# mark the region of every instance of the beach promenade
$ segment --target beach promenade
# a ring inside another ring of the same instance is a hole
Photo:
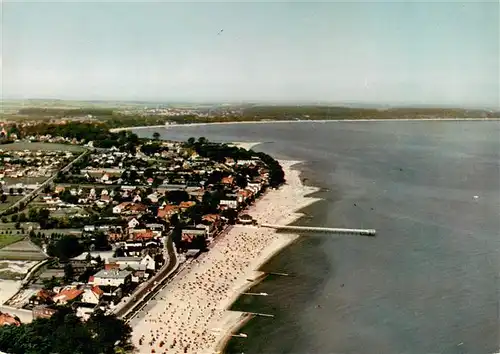
[[[192,262],[152,299],[146,311],[141,311],[130,323],[133,330],[132,340],[139,353],[214,353],[219,351],[235,326],[241,323],[246,315],[228,310],[231,305],[262,273],[258,271],[259,267],[275,254],[299,236],[288,234],[277,234],[274,229],[254,228],[234,226],[230,231],[219,238],[215,246]],[[277,190],[270,190],[247,211],[260,223],[289,223],[302,216],[295,211],[312,203],[318,199],[306,197],[317,188],[303,186],[299,176],[300,171],[292,170],[293,161],[280,161],[286,174],[287,183]]]

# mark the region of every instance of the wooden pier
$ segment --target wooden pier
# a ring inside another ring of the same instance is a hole
[[[275,272],[267,272],[265,273],[269,275],[284,276],[289,276],[291,275],[287,273]]]
[[[346,234],[351,235],[372,236],[376,236],[376,229],[358,229],[336,228],[323,227],[303,226],[287,225],[267,224],[263,224],[259,224],[260,227],[273,228],[273,229],[282,230],[309,232],[322,232],[327,233]]]
[[[260,313],[252,312],[243,312],[246,314],[257,316],[264,317],[268,317],[272,318],[275,316],[271,314]]]

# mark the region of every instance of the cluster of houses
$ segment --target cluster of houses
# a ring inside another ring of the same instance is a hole
[[[90,208],[102,210],[102,214],[113,220],[105,225],[86,225],[83,232],[91,233],[97,230],[105,232],[111,242],[128,241],[132,242],[155,239],[166,235],[172,229],[170,221],[175,214],[181,219],[190,209],[203,202],[204,195],[218,192],[217,210],[203,216],[201,222],[191,225],[182,232],[183,240],[187,242],[200,235],[210,241],[227,220],[224,216],[224,211],[229,210],[239,211],[254,200],[268,184],[268,169],[259,159],[239,160],[228,158],[223,162],[218,162],[205,158],[175,142],[162,142],[155,145],[157,149],[139,149],[135,154],[120,151],[117,147],[102,152],[90,154],[86,165],[78,173],[97,179],[92,185],[55,185],[52,191],[40,197],[50,210],[71,207]],[[185,198],[181,201],[172,200],[171,193],[184,193]],[[238,182],[238,178],[249,171],[253,171],[252,177],[243,175],[245,179],[244,188]],[[152,180],[160,180],[156,185],[152,185]],[[210,178],[216,172],[217,179]],[[146,155],[141,150],[148,151]],[[249,221],[242,218],[242,222]]]
[[[0,147],[0,183],[5,184],[4,179],[32,178],[43,179],[52,176],[59,168],[73,159],[74,157],[73,153],[66,151],[45,151],[39,150],[35,151],[27,150],[21,150],[3,151]],[[6,185],[9,188],[13,186]]]
[[[75,138],[71,138],[60,136],[53,136],[49,134],[45,134],[47,135],[31,135],[24,138],[24,139],[29,141],[32,142],[37,142],[56,143],[63,144],[80,145],[84,143],[84,141],[83,140],[79,140]]]
[[[165,255],[163,251],[163,244],[153,241],[142,243],[123,243],[125,256],[107,258],[103,264],[103,268],[94,272],[86,282],[73,282],[69,285],[53,287],[49,289],[45,288],[39,290],[29,298],[29,302],[24,307],[33,311],[33,318],[47,318],[53,315],[57,310],[56,305],[70,305],[75,309],[78,316],[85,320],[97,309],[108,311],[112,310],[141,283],[151,278],[166,262]],[[83,272],[96,262],[92,260],[72,259],[70,263],[75,272],[79,273]]]

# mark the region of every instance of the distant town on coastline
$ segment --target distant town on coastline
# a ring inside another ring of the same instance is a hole
[[[278,189],[286,180],[280,163],[267,154],[244,149],[234,145],[213,143],[203,137],[191,138],[184,142],[161,141],[159,132],[144,140],[129,131],[110,132],[108,124],[77,114],[70,118],[11,121],[5,122],[0,131],[0,279],[15,281],[19,284],[2,302],[0,309],[0,350],[10,353],[29,353],[32,347],[38,352],[79,353],[107,353],[132,350],[131,329],[127,321],[149,297],[154,289],[174,275],[179,264],[210,250],[210,245],[234,224],[252,225],[256,222],[244,211],[269,188]],[[84,115],[97,115],[95,110],[81,110]]]
[[[89,102],[50,100],[26,100],[24,101],[4,101],[0,121],[7,126],[18,124],[27,125],[35,125],[45,123],[54,123],[63,124],[68,121],[91,122],[101,124],[108,128],[116,128],[178,124],[229,122],[328,120],[381,119],[459,119],[476,118],[481,119],[500,118],[500,111],[491,109],[442,108],[436,107],[405,107],[358,105],[276,105],[254,104],[182,104],[172,105],[148,103],[116,102]]]

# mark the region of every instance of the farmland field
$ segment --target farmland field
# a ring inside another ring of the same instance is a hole
[[[24,237],[25,236],[15,235],[0,235],[0,249],[4,248],[4,247],[19,241],[23,239]]]
[[[51,143],[35,142],[16,142],[11,144],[4,144],[0,145],[0,150],[8,151],[19,150],[27,150],[58,151],[65,151],[80,152],[84,150],[84,148],[80,146],[76,145],[62,144]]]

